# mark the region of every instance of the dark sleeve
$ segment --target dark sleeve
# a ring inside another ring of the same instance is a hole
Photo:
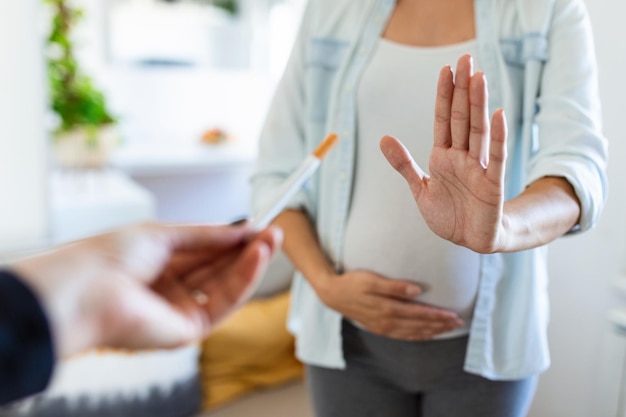
[[[35,294],[13,273],[0,270],[0,404],[4,404],[44,390],[48,383],[52,373],[54,362],[54,354],[51,333],[46,316]]]

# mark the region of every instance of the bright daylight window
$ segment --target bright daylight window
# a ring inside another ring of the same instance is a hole
[[[106,33],[106,54],[112,61],[150,65],[198,65],[224,69],[250,69],[258,71],[270,71],[276,79],[286,60],[294,38],[306,0],[104,0],[107,9],[104,25]]]
[[[151,144],[175,142],[179,150],[190,144],[195,144],[204,132],[221,128],[244,142],[255,142],[275,85],[283,70],[298,28],[305,0],[100,0],[79,0],[79,4],[85,9],[84,40],[78,44],[89,45],[78,52],[82,61],[97,74],[109,98],[113,108],[120,116],[123,139],[127,145],[150,144],[150,149],[139,152],[171,154],[177,151],[170,146],[153,148]]]

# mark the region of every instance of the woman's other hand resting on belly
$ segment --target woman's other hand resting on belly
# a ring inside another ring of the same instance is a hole
[[[397,280],[392,280],[370,272],[357,270],[338,275],[322,251],[310,221],[305,212],[294,210],[286,210],[278,216],[275,223],[289,232],[285,234],[283,249],[293,262],[295,267],[302,272],[324,304],[364,327],[370,332],[396,339],[416,341],[430,339],[436,335],[448,332],[464,325],[456,313],[416,303],[413,299],[421,293],[420,287],[414,283]]]
[[[325,282],[318,293],[323,302],[331,308],[339,312],[345,317],[354,321],[373,333],[396,339],[416,341],[430,339],[439,334],[449,332],[464,325],[456,313],[416,303],[413,299],[422,292],[416,284],[386,278],[374,273],[359,270],[326,277]]]

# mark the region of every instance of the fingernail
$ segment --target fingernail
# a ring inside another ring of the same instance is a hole
[[[452,65],[447,65],[447,67],[449,70],[451,75],[452,81],[454,84],[455,76],[455,71]]]
[[[482,168],[486,170],[488,167],[489,161],[488,154],[485,152],[481,150],[480,164]]]
[[[421,290],[419,287],[415,286],[407,286],[406,288],[406,292],[407,296],[412,297],[413,297],[417,296],[421,294]]]

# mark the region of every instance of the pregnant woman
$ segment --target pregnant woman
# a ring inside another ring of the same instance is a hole
[[[289,328],[297,337],[297,355],[307,366],[307,378],[316,414],[321,417],[348,416],[413,417],[417,416],[520,417],[527,413],[539,374],[549,366],[546,331],[548,312],[545,244],[565,234],[589,229],[597,221],[606,197],[606,142],[601,132],[593,44],[583,0],[310,0],[294,50],[273,102],[261,140],[260,155],[254,181],[254,206],[260,207],[329,131],[336,131],[341,138],[318,174],[276,220],[285,232],[284,250],[299,271],[293,282]]]

